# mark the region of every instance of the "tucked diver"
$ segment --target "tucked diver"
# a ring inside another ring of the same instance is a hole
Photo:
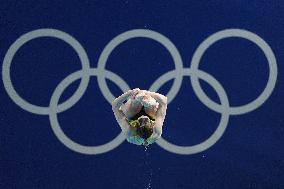
[[[135,88],[137,89],[130,90],[120,96],[113,101],[112,105],[112,109],[114,113],[116,119],[122,130],[125,134],[128,142],[138,145],[148,145],[154,143],[157,139],[161,137],[163,123],[166,115],[167,103],[167,98],[161,94]],[[127,101],[124,105],[124,103],[127,99]]]

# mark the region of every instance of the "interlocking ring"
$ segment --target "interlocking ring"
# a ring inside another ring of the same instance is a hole
[[[36,38],[45,37],[52,37],[60,39],[64,41],[70,45],[76,52],[81,62],[82,66],[82,71],[85,73],[90,69],[88,56],[87,56],[86,52],[79,42],[74,38],[68,34],[64,32],[58,30],[52,29],[38,29],[40,30],[35,30],[27,33],[18,38],[10,47],[7,52],[5,56],[3,61],[2,72],[2,77],[5,89],[12,100],[19,106],[23,109],[27,111],[36,114],[43,115],[47,115],[51,112],[49,107],[43,107],[32,104],[21,98],[14,88],[12,84],[10,73],[10,69],[12,61],[16,53],[20,48],[22,46],[29,41]],[[62,112],[68,109],[76,103],[84,93],[88,85],[89,79],[88,74],[83,74],[81,82],[79,86],[75,93],[65,102],[59,105],[57,112]]]
[[[157,32],[149,30],[141,29],[130,30],[119,35],[110,41],[106,46],[100,55],[97,68],[90,68],[88,57],[84,49],[78,41],[67,33],[53,29],[39,29],[27,33],[18,38],[9,48],[4,58],[2,70],[2,77],[5,89],[12,100],[23,109],[34,114],[45,115],[49,115],[51,127],[56,136],[65,146],[74,151],[79,153],[91,155],[105,153],[115,148],[125,140],[125,135],[121,133],[111,141],[105,144],[97,146],[86,146],[75,142],[66,135],[61,128],[57,118],[57,114],[70,108],[78,102],[84,93],[88,85],[91,76],[97,76],[98,85],[103,95],[110,104],[115,98],[109,89],[106,83],[106,79],[109,79],[119,86],[122,91],[128,91],[130,88],[126,82],[118,75],[110,71],[105,69],[107,60],[112,51],[120,44],[127,40],[139,37],[151,39],[160,43],[169,51],[175,65],[175,69],[163,74],[150,86],[149,90],[155,92],[169,80],[174,79],[173,85],[167,95],[169,104],[174,99],[180,89],[182,82],[184,76],[189,76],[193,87],[194,92],[202,103],[212,110],[221,114],[219,125],[213,134],[207,139],[199,144],[191,146],[178,146],[167,141],[163,138],[159,139],[156,143],[164,149],[173,153],[185,155],[193,154],[201,152],[211,147],[221,138],[225,131],[229,121],[229,116],[242,114],[250,112],[261,106],[270,96],[275,86],[277,78],[277,67],[275,55],[269,45],[259,36],[249,31],[238,29],[229,29],[220,31],[210,36],[200,44],[193,56],[190,68],[184,68],[180,54],[176,47],[168,38]],[[10,75],[10,67],[14,56],[21,46],[27,42],[38,37],[54,37],[62,40],[69,44],[75,50],[79,57],[82,65],[82,69],[71,74],[61,81],[56,88],[53,93],[48,107],[43,107],[32,104],[21,98],[13,87]],[[234,107],[230,106],[227,95],[221,84],[211,75],[198,69],[199,64],[202,57],[205,52],[211,45],[220,40],[230,37],[237,37],[246,39],[255,43],[264,53],[268,61],[269,67],[269,78],[266,87],[260,96],[253,101],[245,105]],[[81,83],[76,91],[68,100],[58,105],[60,97],[66,88],[72,83],[81,78]],[[206,81],[216,92],[220,100],[220,105],[213,101],[204,93],[199,83],[199,79]]]
[[[255,34],[251,32],[243,30],[237,29],[229,29],[227,30],[220,31],[210,36],[199,45],[193,56],[191,64],[191,69],[197,70],[201,59],[203,55],[210,46],[219,40],[231,37],[237,37],[246,39],[256,44],[263,51],[265,56],[267,59],[269,67],[269,76],[267,84],[265,88],[261,94],[254,100],[248,104],[235,107],[230,107],[226,110],[232,115],[238,115],[242,114],[247,113],[254,110],[263,104],[268,98],[271,94],[275,86],[277,78],[277,67],[275,55],[269,45],[261,38]],[[222,113],[219,105],[211,100],[204,92],[201,87],[197,76],[193,75],[191,78],[191,82],[194,90],[200,100],[209,108],[217,112]]]

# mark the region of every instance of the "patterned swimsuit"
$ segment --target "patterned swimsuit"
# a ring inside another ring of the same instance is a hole
[[[145,140],[139,136],[138,136],[136,132],[136,128],[131,128],[129,132],[127,137],[127,141],[134,144],[141,145],[145,143]],[[144,115],[149,117],[152,121],[155,121],[155,119],[154,119],[145,112],[144,107],[142,107],[141,111],[137,114],[128,120],[137,120],[140,116]],[[150,144],[154,143],[156,141],[153,137],[152,139],[153,134],[151,137],[147,139],[147,143]]]

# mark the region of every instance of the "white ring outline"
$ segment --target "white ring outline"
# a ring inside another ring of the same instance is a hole
[[[207,139],[204,141],[198,144],[191,146],[179,146],[171,143],[166,140],[162,137],[158,140],[157,141],[156,143],[164,149],[170,152],[182,155],[188,155],[198,153],[203,151],[209,148],[215,144],[221,137],[224,133],[229,121],[229,113],[225,110],[230,107],[229,106],[229,102],[225,91],[221,85],[214,77],[209,74],[205,72],[200,70],[196,70],[194,71],[188,68],[184,68],[183,71],[182,75],[191,77],[190,76],[194,75],[202,79],[212,86],[212,88],[216,91],[218,95],[222,105],[222,109],[221,118],[218,126],[214,133]],[[175,70],[173,71],[163,75],[162,79],[164,84],[165,83],[169,80],[173,78],[175,74],[174,75]]]
[[[166,48],[171,55],[172,58],[175,66],[175,70],[179,71],[181,72],[183,68],[183,65],[181,56],[178,50],[175,46],[168,38],[161,34],[157,32],[151,30],[141,29],[133,29],[135,30],[130,30],[118,35],[109,42],[103,50],[99,58],[98,65],[97,69],[101,71],[98,76],[97,79],[99,86],[100,89],[105,98],[107,99],[109,103],[111,103],[111,99],[115,98],[114,97],[108,87],[104,76],[102,73],[106,66],[107,60],[112,51],[120,44],[130,39],[137,38],[146,38],[151,39],[159,43]],[[176,95],[180,89],[182,81],[182,76],[178,74],[177,74],[174,80],[173,85],[170,90],[166,96],[168,97],[168,103],[170,103]],[[152,89],[155,86],[151,86]]]
[[[125,139],[125,136],[121,131],[119,135],[109,142],[105,144],[96,146],[86,146],[75,142],[66,135],[65,134],[63,130],[62,130],[58,121],[57,114],[56,109],[57,111],[58,102],[63,92],[70,84],[83,76],[83,74],[82,69],[71,74],[61,81],[57,87],[52,95],[50,102],[50,106],[51,112],[50,110],[49,118],[51,125],[51,127],[54,133],[59,140],[63,144],[70,149],[76,152],[84,154],[92,155],[104,153],[109,151],[115,148],[121,144]],[[104,73],[106,77],[107,78],[112,80],[115,84],[122,83],[124,82],[119,76],[112,72],[106,70]],[[97,73],[99,72],[96,68],[92,68],[86,73],[90,76],[94,76],[99,74]],[[125,90],[125,91],[129,89],[127,84],[125,83],[121,86],[121,90]]]
[[[269,69],[269,76],[267,84],[265,88],[261,94],[257,98],[251,102],[244,105],[236,106],[230,106],[227,111],[232,115],[238,115],[250,112],[261,106],[268,98],[271,94],[275,86],[277,78],[277,68],[276,59],[274,54],[271,48],[262,38],[255,34],[251,32],[245,30],[237,29],[227,29],[215,33],[211,35],[200,44],[196,50],[193,56],[191,63],[191,69],[195,70],[199,70],[198,67],[201,59],[206,50],[212,45],[219,40],[231,37],[237,37],[247,39],[255,44],[263,51],[265,56],[268,61]],[[221,113],[220,105],[210,99],[206,94],[201,87],[197,77],[193,75],[190,79],[191,79],[191,83],[194,90],[199,99],[209,108],[214,111]]]
[[[51,125],[54,132],[58,139],[67,147],[77,152],[85,154],[97,154],[104,153],[113,149],[123,142],[125,136],[121,133],[112,141],[100,146],[84,146],[77,143],[68,138],[60,128],[57,118],[57,113],[62,112],[74,105],[83,95],[87,87],[90,75],[97,75],[97,79],[99,84],[100,89],[107,101],[111,103],[114,97],[107,87],[105,79],[108,78],[115,82],[124,92],[130,89],[124,80],[114,73],[104,69],[109,55],[114,48],[121,43],[126,40],[137,37],[144,37],[152,39],[159,42],[170,51],[174,61],[176,69],[168,72],[159,77],[150,87],[150,91],[156,91],[165,83],[161,83],[160,80],[169,80],[174,77],[174,84],[168,94],[171,100],[176,96],[181,86],[183,76],[191,76],[191,83],[194,83],[193,88],[195,93],[201,102],[211,109],[222,114],[219,125],[214,133],[205,141],[199,144],[191,146],[180,146],[170,143],[162,138],[156,143],[169,152],[180,154],[194,154],[208,149],[218,141],[224,133],[229,120],[229,115],[241,114],[231,111],[229,104],[225,90],[217,80],[209,74],[198,69],[199,61],[206,49],[210,47],[213,43],[223,38],[230,37],[244,37],[242,35],[248,34],[254,36],[257,42],[252,41],[260,47],[259,42],[265,47],[263,51],[269,62],[270,69],[270,73],[276,73],[274,78],[270,76],[268,83],[270,87],[270,92],[266,93],[266,98],[256,107],[246,112],[241,113],[246,113],[253,110],[261,105],[271,94],[274,88],[277,77],[277,66],[274,54],[270,47],[262,38],[251,32],[239,29],[231,29],[223,30],[211,35],[199,45],[193,56],[190,68],[183,68],[182,61],[179,52],[171,41],[160,33],[148,30],[140,29],[132,30],[122,33],[109,42],[100,56],[98,64],[98,68],[90,68],[88,58],[85,51],[78,41],[68,34],[59,30],[51,29],[38,29],[23,35],[19,38],[11,45],[6,54],[3,63],[2,75],[5,88],[8,94],[14,102],[22,108],[32,113],[44,115],[49,114]],[[49,107],[40,107],[28,103],[17,95],[12,85],[10,77],[10,67],[13,57],[18,49],[26,42],[37,37],[53,37],[61,39],[71,45],[77,53],[82,63],[82,69],[67,76],[56,88],[52,96]],[[199,77],[203,79],[209,83],[212,82],[212,86],[216,91],[221,101],[221,105],[214,102],[209,99],[198,84]],[[61,94],[66,87],[78,78],[82,78],[80,85],[72,97],[62,104],[56,105]],[[107,91],[104,91],[104,83]],[[274,87],[270,85],[274,82]],[[12,88],[14,91],[10,91]],[[24,101],[19,103],[18,101]]]
[[[10,73],[11,64],[14,57],[17,51],[26,43],[33,39],[44,37],[53,37],[62,40],[71,46],[75,51],[79,57],[82,65],[82,71],[87,72],[90,68],[89,64],[89,60],[86,52],[79,42],[74,38],[70,35],[64,32],[54,29],[37,29],[39,30],[34,30],[23,35],[18,38],[9,48],[4,58],[2,68],[2,77],[5,89],[10,97],[14,102],[16,104],[26,111],[36,114],[43,115],[48,115],[50,111],[50,107],[44,107],[32,104],[28,102],[22,98],[20,96],[16,91],[12,83]],[[89,78],[87,74],[84,74],[78,88],[72,96],[67,100],[63,103],[58,106],[57,112],[61,112],[66,110],[75,104],[80,98],[84,93],[87,87],[89,82]]]

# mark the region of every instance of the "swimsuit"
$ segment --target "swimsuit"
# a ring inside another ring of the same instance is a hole
[[[154,123],[155,119],[154,119],[146,113],[143,106],[140,112],[128,120],[130,127],[131,127],[127,137],[127,141],[134,144],[141,145],[145,143],[144,139],[137,135],[136,130],[138,122],[138,118],[143,115],[149,117],[152,123]],[[152,137],[153,133],[147,140],[147,143],[150,144],[154,143],[157,140],[153,138]]]

